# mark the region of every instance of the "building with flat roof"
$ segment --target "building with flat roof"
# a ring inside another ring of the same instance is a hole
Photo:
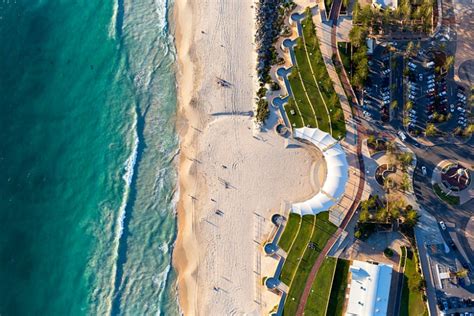
[[[387,311],[389,298],[392,273],[392,266],[385,264],[377,264],[360,261],[354,261],[350,267],[351,279],[349,297],[345,316],[370,316],[374,315],[378,316],[387,315]]]

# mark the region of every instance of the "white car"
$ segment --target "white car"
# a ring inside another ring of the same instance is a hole
[[[411,94],[408,96],[410,100],[414,100],[415,98],[415,96]]]
[[[401,131],[400,131],[397,133],[399,137],[400,137],[402,141],[405,141],[406,139],[406,135]]]
[[[422,81],[423,79],[423,74],[419,74],[419,81]]]
[[[422,166],[421,168],[423,176],[426,176],[427,172],[427,170],[425,166]]]
[[[444,222],[445,221],[440,221],[439,224],[442,229],[442,230],[446,230],[446,226]]]
[[[426,87],[430,88],[434,88],[435,86],[435,85],[433,82],[432,84],[428,84],[428,86]]]

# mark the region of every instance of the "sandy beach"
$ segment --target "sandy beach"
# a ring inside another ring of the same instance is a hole
[[[256,76],[256,57],[254,41],[255,27],[255,12],[253,0],[201,1],[177,0],[175,4],[176,36],[179,63],[178,80],[179,112],[177,122],[181,148],[179,170],[180,198],[178,208],[178,238],[174,254],[174,264],[178,272],[178,286],[180,306],[185,315],[260,315],[269,312],[274,306],[275,301],[267,300],[261,279],[267,275],[266,262],[261,249],[272,228],[270,218],[273,213],[283,213],[287,215],[289,203],[306,199],[317,191],[319,184],[315,180],[324,168],[320,168],[320,153],[296,146],[287,148],[286,140],[275,133],[274,128],[277,117],[273,110],[265,128],[258,129],[248,111],[254,111],[255,93],[258,86]],[[217,84],[217,76],[231,83],[229,87],[223,87]]]

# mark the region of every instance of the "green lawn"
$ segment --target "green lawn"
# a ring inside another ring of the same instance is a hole
[[[418,259],[416,255],[412,249],[407,249],[406,256],[403,286],[402,294],[402,298],[400,310],[400,316],[412,316],[425,315],[427,314],[426,305],[423,300],[422,296],[423,292],[418,289],[419,284],[422,279],[421,275],[417,270],[417,263]]]
[[[340,103],[328,74],[324,60],[320,50],[319,43],[312,19],[309,17],[302,21],[303,33],[303,37],[298,39],[297,44],[294,48],[294,51],[297,63],[294,67],[292,74],[289,76],[289,80],[294,100],[285,106],[290,123],[297,128],[305,126],[316,127],[326,132],[331,133],[334,138],[342,138],[345,134],[345,124],[344,117]],[[290,114],[292,109],[295,114]]]
[[[316,215],[316,220],[312,228],[311,242],[315,243],[316,249],[309,249],[307,241],[305,245],[305,251],[303,255],[299,266],[292,283],[285,303],[284,312],[285,315],[294,315],[296,311],[309,274],[313,266],[321,251],[325,246],[328,240],[335,232],[337,228],[336,226],[329,222],[329,212],[323,212]]]
[[[327,316],[342,316],[343,309],[345,298],[345,294],[347,286],[348,277],[350,264],[350,261],[339,259],[337,263],[336,269],[335,273],[327,311]]]
[[[293,213],[291,213],[287,222],[285,226],[285,228],[278,242],[279,247],[283,249],[284,251],[288,252],[295,238],[299,228],[300,227],[301,217],[300,215]]]
[[[453,205],[459,205],[460,201],[459,197],[457,196],[447,195],[449,194],[444,193],[438,184],[434,184],[433,187],[433,189],[436,195],[441,199],[447,203]]]
[[[325,316],[330,294],[331,292],[331,287],[336,266],[337,258],[327,257],[324,261],[319,270],[313,283],[309,297],[305,309],[305,315],[318,316]]]
[[[301,225],[299,231],[299,232],[291,249],[287,256],[287,257],[283,266],[280,278],[285,284],[290,285],[298,267],[300,261],[306,248],[308,243],[310,240],[313,229],[315,217],[312,215],[306,215],[302,217]]]

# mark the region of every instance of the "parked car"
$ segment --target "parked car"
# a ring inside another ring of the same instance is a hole
[[[398,133],[397,133],[401,140],[404,141],[406,140],[406,136],[402,131],[398,131]]]
[[[445,221],[440,221],[439,224],[442,229],[442,230],[446,230],[446,226],[444,222]]]

